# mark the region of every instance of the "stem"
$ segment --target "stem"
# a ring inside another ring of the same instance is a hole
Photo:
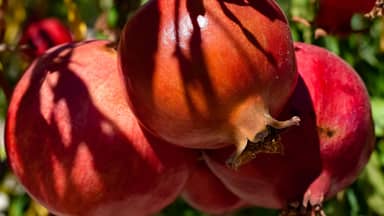
[[[298,23],[304,25],[306,27],[311,27],[312,25],[312,23],[308,20],[302,17],[298,16],[292,16],[291,20],[296,23]]]
[[[3,43],[1,43],[0,46],[0,53],[3,52],[15,52],[31,49],[33,48],[27,44],[23,44],[16,46],[11,46],[7,44]]]

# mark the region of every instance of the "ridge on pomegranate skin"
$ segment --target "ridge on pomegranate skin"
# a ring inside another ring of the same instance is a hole
[[[352,183],[367,162],[374,146],[374,135],[369,96],[363,82],[353,68],[337,56],[322,48],[307,44],[296,43],[295,48],[298,70],[300,77],[294,93],[281,114],[282,118],[286,116],[297,115],[302,119],[301,125],[281,133],[281,140],[284,150],[284,154],[280,155],[261,154],[248,163],[242,166],[236,171],[227,168],[225,162],[227,156],[231,153],[231,149],[210,150],[205,151],[204,158],[212,171],[225,184],[228,189],[245,201],[258,206],[270,208],[285,209],[290,209],[286,214],[303,210],[313,214],[317,213],[323,214],[321,207],[324,200],[331,197]],[[270,138],[269,143],[274,141]]]
[[[270,133],[270,129],[295,126],[299,124],[299,118],[290,116],[287,121],[280,122],[274,119],[287,101],[295,86],[297,79],[292,38],[285,15],[274,0],[157,0],[151,0],[128,21],[122,33],[118,50],[120,69],[124,73],[131,108],[143,126],[154,134],[171,143],[190,148],[205,149],[215,149],[230,145],[236,145],[235,153],[228,159],[228,164],[236,169],[238,156],[243,152],[249,142],[260,143]],[[269,153],[280,153],[278,143],[274,144]],[[266,148],[255,150],[262,153]]]
[[[204,160],[199,160],[197,167],[193,171],[186,184],[180,196],[189,204],[196,209],[209,214],[218,215],[222,215],[222,214],[235,211],[235,210],[246,206],[246,203],[227,189],[223,184],[212,172],[207,166]]]
[[[160,140],[142,129],[128,106],[122,74],[118,73],[116,52],[108,41],[85,41],[56,47],[51,49],[31,64],[17,84],[8,109],[5,132],[5,141],[8,162],[12,170],[26,190],[32,197],[56,215],[87,216],[124,216],[131,215],[144,216],[156,213],[174,200],[182,190],[196,161],[197,155],[191,150],[183,149]]]

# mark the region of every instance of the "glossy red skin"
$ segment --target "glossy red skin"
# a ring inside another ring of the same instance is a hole
[[[329,33],[333,33],[343,35],[347,34],[351,32],[351,27],[350,23],[353,15],[359,13],[367,13],[374,7],[376,0],[320,0],[317,13],[315,18],[315,22],[316,26],[323,29]]]
[[[254,0],[250,1],[236,0],[228,1],[218,0],[152,0],[137,13],[127,24],[123,30],[119,47],[119,65],[125,75],[131,107],[141,123],[153,133],[172,143],[193,148],[218,148],[238,141],[238,138],[247,135],[253,138],[258,130],[264,127],[264,113],[277,114],[288,99],[293,90],[297,77],[295,66],[293,46],[286,18],[274,0]],[[274,90],[271,86],[281,86],[279,91]]]
[[[57,215],[88,215],[107,216],[146,215],[155,213],[170,203],[178,196],[189,176],[191,167],[195,162],[195,154],[188,150],[163,142],[142,130],[127,105],[122,74],[118,73],[115,50],[109,47],[107,41],[90,41],[78,43],[72,43],[52,49],[45,55],[32,63],[17,85],[10,104],[6,122],[5,142],[10,167],[31,196]]]
[[[201,211],[206,213],[215,215],[219,215],[233,211],[245,206],[245,202],[240,199],[226,188],[223,184],[212,172],[207,166],[204,161],[200,161],[198,165],[194,170],[188,180],[182,193],[182,196],[185,201],[193,207]]]
[[[20,40],[19,44],[30,46],[30,47],[22,52],[32,59],[33,59],[41,55],[50,48],[57,45],[73,41],[71,33],[67,27],[59,20],[55,18],[48,18],[29,23],[26,27]]]
[[[302,121],[299,127],[292,128],[282,133],[282,143],[284,147],[284,155],[277,155],[259,154],[254,160],[235,171],[225,167],[225,160],[232,151],[228,149],[207,151],[204,158],[211,169],[230,190],[242,199],[254,205],[270,208],[285,208],[290,202],[301,202],[305,205],[309,203],[313,205],[321,204],[323,200],[332,196],[352,183],[367,162],[374,145],[374,137],[369,98],[364,84],[355,71],[340,58],[326,50],[315,46],[301,43],[295,43],[298,70],[300,75],[297,87],[282,116],[295,114],[301,117]]]

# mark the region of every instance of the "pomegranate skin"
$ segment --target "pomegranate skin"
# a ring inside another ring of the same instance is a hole
[[[249,1],[239,0],[228,1],[224,0],[152,0],[137,13],[127,24],[122,33],[118,51],[120,67],[126,78],[127,88],[132,109],[142,125],[154,134],[172,143],[192,148],[215,149],[231,144],[236,145],[240,153],[248,140],[255,140],[256,134],[266,128],[265,114],[277,115],[288,99],[293,90],[297,80],[292,39],[285,16],[274,0],[253,0]],[[275,86],[280,86],[277,91]]]
[[[322,48],[302,43],[295,43],[297,61],[300,66],[299,72],[305,80],[307,85],[310,90],[317,117],[317,126],[320,142],[320,148],[322,164],[322,171],[318,177],[312,183],[307,190],[304,199],[304,205],[308,200],[313,205],[319,204],[324,198],[333,196],[339,191],[349,185],[354,181],[369,159],[374,147],[375,140],[369,96],[364,84],[355,70],[340,58],[328,51]],[[322,74],[316,76],[314,72]],[[333,67],[328,67],[330,63]],[[319,79],[320,76],[325,79]],[[313,90],[319,88],[321,90]]]
[[[215,175],[235,194],[245,201],[255,205],[270,208],[285,208],[291,203],[301,203],[305,206],[321,206],[323,200],[332,196],[352,183],[367,162],[374,145],[374,136],[369,97],[364,84],[356,72],[346,63],[342,59],[322,48],[302,43],[295,43],[299,79],[298,84],[290,100],[281,115],[297,115],[301,117],[302,121],[299,127],[292,128],[281,133],[281,141],[284,147],[284,154],[280,155],[258,154],[254,160],[242,166],[236,171],[226,167],[225,160],[231,149],[206,151],[204,157],[208,165]]]
[[[240,199],[226,188],[223,184],[211,171],[207,166],[204,161],[199,161],[198,165],[193,171],[191,175],[186,184],[181,196],[186,202],[196,209],[205,213],[216,215],[221,215],[225,213],[231,212],[246,206],[245,202]]]
[[[55,18],[48,18],[32,22],[27,25],[21,38],[19,44],[30,46],[22,52],[28,57],[32,59],[42,55],[46,51],[50,48],[57,45],[65,43],[72,42],[73,41],[71,33],[67,27],[59,20]]]
[[[174,200],[184,187],[196,158],[195,153],[164,142],[142,130],[129,108],[122,75],[117,70],[117,54],[107,41],[88,41],[79,43],[72,43],[52,49],[32,63],[16,86],[7,114],[5,141],[9,165],[29,194],[56,215],[90,215],[105,216],[148,215],[159,211]]]
[[[352,16],[357,13],[368,13],[374,6],[376,0],[355,0],[351,1],[345,0],[320,0],[317,13],[314,21],[316,26],[323,29],[328,33],[336,34],[341,35],[346,35],[351,33],[351,24],[350,24]]]

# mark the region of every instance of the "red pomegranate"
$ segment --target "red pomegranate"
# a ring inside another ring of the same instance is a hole
[[[359,13],[368,13],[374,6],[376,0],[324,0],[320,0],[317,13],[315,18],[315,22],[316,26],[323,29],[329,33],[333,33],[343,35],[347,34],[351,32],[351,19],[354,14]]]
[[[7,114],[5,141],[9,164],[16,175],[29,194],[56,215],[97,216],[135,215],[140,216],[155,213],[173,201],[180,193],[189,176],[190,170],[196,159],[196,155],[192,152],[164,142],[147,133],[142,130],[128,107],[125,88],[122,75],[117,70],[117,54],[107,41],[88,41],[68,44],[50,50],[40,58],[33,62],[16,86]]]
[[[202,159],[194,170],[188,180],[182,193],[182,196],[185,201],[193,207],[203,212],[210,214],[217,215],[221,215],[225,213],[230,212],[245,206],[245,202],[240,199],[226,188],[223,184],[209,169],[206,164]]]
[[[255,141],[262,139],[266,136],[266,125],[277,127],[287,127],[298,123],[297,117],[282,123],[271,118],[279,112],[290,96],[297,81],[293,45],[289,27],[285,16],[274,0],[155,0],[151,0],[127,23],[122,33],[118,51],[120,67],[125,76],[131,106],[142,125],[165,140],[185,147],[211,149],[233,144],[237,147],[236,156],[242,152],[248,140]]]
[[[46,18],[41,20],[32,22],[27,25],[20,40],[19,44],[29,46],[22,52],[29,58],[33,59],[43,54],[45,51],[54,46],[72,41],[72,37],[71,33],[67,27],[59,20],[55,18]]]
[[[326,50],[315,46],[296,42],[295,48],[298,70],[300,77],[294,93],[281,116],[299,115],[302,120],[300,126],[281,132],[281,140],[271,139],[265,139],[269,142],[281,142],[284,148],[284,153],[280,155],[274,154],[259,154],[250,162],[242,166],[236,171],[226,167],[225,161],[232,149],[227,149],[206,151],[204,158],[211,169],[230,190],[242,199],[254,205],[270,208],[285,208],[291,203],[301,203],[306,207],[310,206],[317,211],[321,205],[324,199],[328,198],[352,183],[366,163],[374,146],[374,136],[369,97],[363,82],[355,71],[340,58]],[[240,161],[248,162],[248,158],[240,158]]]

